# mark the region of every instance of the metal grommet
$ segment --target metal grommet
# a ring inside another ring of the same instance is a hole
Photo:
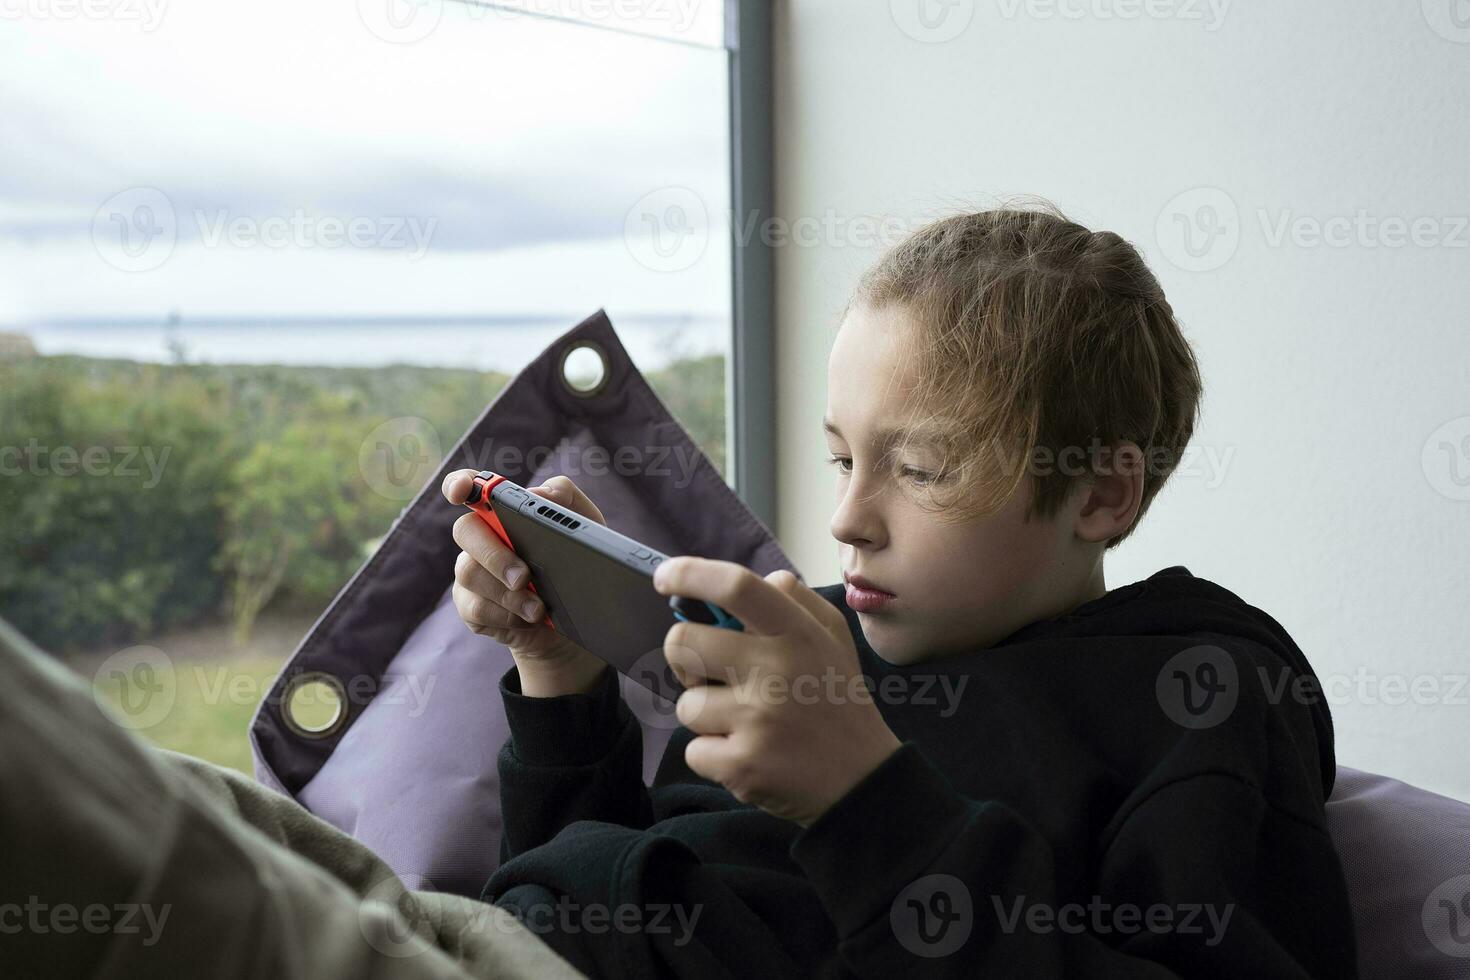
[[[281,699],[281,715],[286,724],[295,734],[307,739],[324,739],[336,733],[347,720],[347,702],[345,689],[337,677],[321,672],[305,672],[295,676],[288,681]]]
[[[558,363],[558,375],[564,386],[574,395],[585,398],[593,397],[606,387],[611,373],[609,360],[601,346],[591,340],[582,340],[571,345],[563,351]]]

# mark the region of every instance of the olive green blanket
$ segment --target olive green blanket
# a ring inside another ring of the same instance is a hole
[[[548,978],[581,976],[507,911],[460,896],[408,890],[373,852],[286,798],[233,771],[148,746],[100,710],[89,686],[0,621],[0,944],[6,977],[190,977],[330,980],[336,978]]]

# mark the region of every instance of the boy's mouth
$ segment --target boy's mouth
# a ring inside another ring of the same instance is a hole
[[[884,589],[859,575],[844,573],[846,589],[845,600],[848,606],[858,612],[875,612],[881,610],[896,598],[895,594]]]

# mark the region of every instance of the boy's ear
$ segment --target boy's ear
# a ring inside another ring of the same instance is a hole
[[[1074,523],[1074,534],[1088,542],[1105,542],[1122,533],[1132,525],[1141,503],[1144,481],[1144,453],[1134,442],[1125,441],[1104,449],[1091,476],[1084,480],[1082,492],[1083,498]]]

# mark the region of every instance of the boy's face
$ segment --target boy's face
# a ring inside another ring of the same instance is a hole
[[[1032,495],[1030,477],[1002,510],[986,518],[955,526],[941,526],[933,509],[921,508],[919,491],[938,461],[930,451],[917,449],[881,468],[879,431],[911,421],[906,394],[912,379],[899,355],[898,340],[908,326],[908,312],[898,305],[879,310],[854,306],[838,332],[829,360],[827,420],[838,429],[825,435],[837,474],[838,503],[829,528],[838,542],[844,580],[857,574],[896,596],[878,609],[858,614],[866,639],[890,663],[903,664],[990,645],[1031,622],[1064,612],[1082,600],[1077,595],[1092,579],[1094,557],[1071,532],[1078,494],[1054,518],[1023,520]]]

